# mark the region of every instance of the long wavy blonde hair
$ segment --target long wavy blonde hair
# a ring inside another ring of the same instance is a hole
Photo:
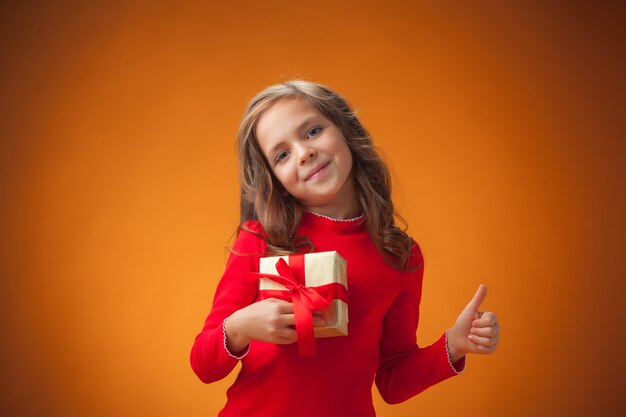
[[[406,232],[406,222],[395,210],[391,198],[391,179],[389,171],[374,147],[370,135],[360,122],[346,99],[326,86],[307,81],[293,80],[268,87],[256,95],[247,106],[237,136],[237,145],[240,167],[240,224],[238,231],[243,228],[265,239],[268,254],[284,255],[298,252],[299,247],[306,245],[313,251],[313,246],[307,236],[297,236],[296,232],[304,208],[296,199],[289,195],[276,177],[261,150],[256,137],[256,126],[263,113],[280,99],[297,97],[305,99],[340,130],[351,152],[353,160],[352,174],[359,202],[363,211],[369,233],[379,252],[390,265],[401,270],[408,269],[409,257],[413,242]],[[265,233],[261,235],[242,226],[246,220],[258,220]],[[395,224],[396,219],[403,225],[402,229]]]

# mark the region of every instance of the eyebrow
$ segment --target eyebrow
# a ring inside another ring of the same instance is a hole
[[[307,117],[297,128],[296,131],[299,132],[308,124],[309,124],[315,119],[319,119],[319,116],[315,115]],[[268,152],[268,156],[269,156],[273,155],[277,148],[284,144],[285,140],[281,140],[271,148]]]

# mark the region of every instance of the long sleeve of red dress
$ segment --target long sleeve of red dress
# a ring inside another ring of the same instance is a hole
[[[380,345],[381,361],[376,374],[376,384],[379,391],[384,400],[389,403],[397,403],[402,402],[416,395],[427,388],[441,381],[443,376],[450,375],[451,366],[454,373],[460,373],[464,368],[464,357],[453,366],[440,358],[448,356],[445,334],[436,342],[432,345],[421,348],[417,346],[416,337],[416,331],[419,319],[419,308],[424,267],[424,260],[416,243],[412,251],[412,263],[418,267],[417,271],[406,273],[403,287],[386,314],[384,319],[383,332]]]
[[[258,272],[259,264],[259,255],[264,249],[264,243],[262,239],[245,230],[241,230],[236,240],[228,259],[225,270],[216,290],[211,312],[207,319],[201,332],[197,336],[191,352],[191,365],[193,370],[203,382],[208,383],[222,379],[230,373],[238,361],[226,351],[222,325],[224,320],[234,312],[253,303],[257,294],[257,283],[242,278],[246,272]],[[244,225],[258,232],[260,230],[254,222],[248,222]]]
[[[416,342],[423,274],[423,257],[417,245],[412,248],[412,264],[417,267],[413,272],[403,272],[390,267],[379,254],[369,235],[363,218],[339,222],[305,211],[297,232],[310,238],[316,252],[335,250],[347,261],[348,292],[350,298],[348,310],[349,319],[347,336],[316,339],[317,356],[301,357],[296,344],[280,345],[253,340],[242,362],[241,370],[234,384],[228,389],[226,405],[220,413],[220,417],[237,416],[340,416],[371,417],[375,415],[372,397],[372,384],[376,384],[384,400],[390,403],[405,401],[423,390],[456,374],[465,368],[464,358],[453,365],[449,362],[445,334],[431,346],[419,347]],[[212,307],[202,330],[195,340],[191,353],[191,366],[203,382],[220,380],[231,371],[238,361],[225,350],[222,323],[231,313],[256,301],[258,284],[243,278],[246,272],[258,272],[260,256],[265,248],[263,240],[252,233],[241,231],[232,249],[241,255],[231,254],[216,292]],[[247,226],[256,231],[263,231],[257,222],[247,222]]]

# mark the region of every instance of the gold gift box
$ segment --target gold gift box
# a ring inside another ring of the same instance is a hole
[[[305,281],[305,287],[315,287],[333,283],[339,283],[348,289],[346,272],[347,266],[347,261],[335,251],[304,253]],[[316,338],[330,337],[348,335],[348,305],[343,300],[333,299],[326,309],[321,312],[326,321],[326,325],[322,327],[314,326],[314,334]],[[278,275],[276,268],[277,261],[282,257],[289,265],[289,256],[261,257],[259,273]],[[286,290],[286,287],[267,278],[260,278],[259,283],[259,290]]]

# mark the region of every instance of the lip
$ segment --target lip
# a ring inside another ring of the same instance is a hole
[[[329,162],[319,165],[312,170],[307,176],[305,179],[305,181],[307,181],[311,179],[311,178],[315,176],[326,168],[330,163],[330,160]]]

